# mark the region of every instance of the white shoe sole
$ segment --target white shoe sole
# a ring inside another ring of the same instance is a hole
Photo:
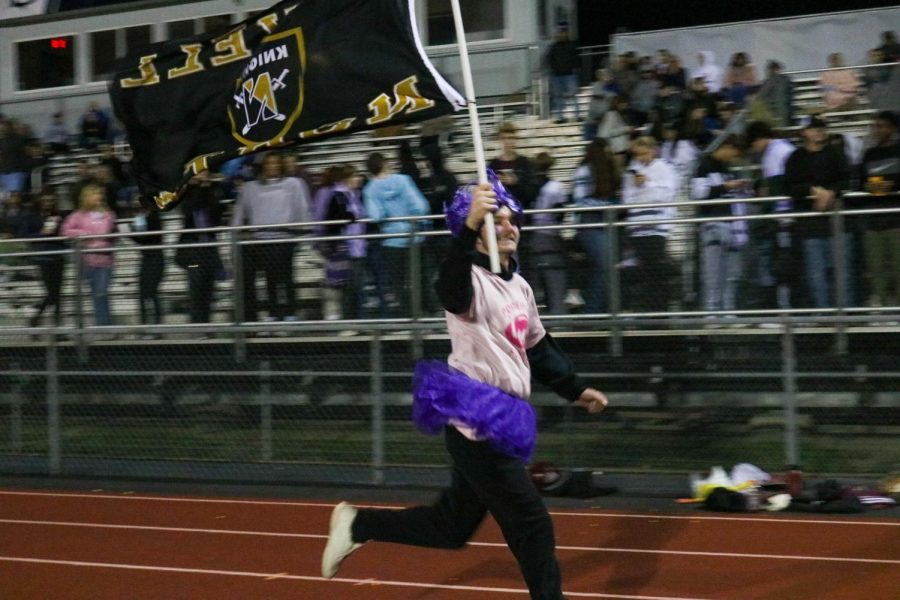
[[[330,520],[330,528],[328,540],[322,556],[322,576],[327,579],[334,578],[341,564],[349,555],[363,545],[359,543],[352,543],[352,523],[357,511],[346,502],[341,502],[333,509]],[[350,510],[349,523],[345,524],[341,521]],[[346,530],[341,529],[346,526]]]

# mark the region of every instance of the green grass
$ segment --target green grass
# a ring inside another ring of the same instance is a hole
[[[649,430],[631,429],[594,423],[561,424],[541,433],[535,458],[561,465],[629,471],[670,472],[704,471],[714,464],[729,466],[739,462],[751,462],[771,471],[784,468],[784,432],[776,428],[746,429],[710,427],[688,431],[675,429]],[[95,419],[66,417],[61,443],[64,457],[250,462],[263,460],[263,446],[258,424],[225,419],[214,423],[196,418],[146,419]],[[276,420],[271,435],[272,460],[280,462],[366,464],[371,463],[372,437],[368,420],[349,421],[314,420]],[[889,472],[900,466],[900,444],[888,436],[801,433],[799,440],[800,462],[806,472],[881,474]],[[384,437],[386,463],[394,465],[444,465],[448,462],[441,438],[421,435],[408,421],[386,421]],[[10,417],[0,418],[0,454],[46,455],[48,444],[44,421],[29,417],[22,425],[21,451],[12,445]]]

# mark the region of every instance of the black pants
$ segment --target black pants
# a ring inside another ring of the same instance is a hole
[[[407,318],[411,316],[409,264],[410,249],[387,246],[383,246],[383,252],[388,280],[387,285],[387,290],[393,297],[389,302],[388,316],[392,318]]]
[[[667,238],[657,235],[632,237],[629,242],[639,265],[634,268],[634,278],[630,285],[631,291],[631,300],[629,304],[632,310],[643,312],[666,312],[669,308],[671,271],[666,250]]]
[[[187,268],[189,291],[189,305],[190,319],[192,323],[211,323],[211,306],[213,299],[215,285],[216,267],[210,264],[200,263]]]
[[[249,245],[244,247],[244,319],[248,321],[258,321],[258,306],[256,295],[255,278],[257,271],[264,271],[266,279],[269,316],[281,321],[289,316],[293,317],[296,313],[296,294],[293,277],[293,267],[294,243],[274,243],[268,244]]]
[[[140,315],[142,324],[158,324],[162,322],[162,313],[159,295],[159,286],[164,274],[164,256],[162,250],[147,250],[142,252],[142,256],[139,275]],[[149,314],[152,308],[153,314],[152,321]]]
[[[60,304],[61,292],[65,263],[64,259],[52,256],[46,256],[44,261],[39,263],[42,281],[46,291],[46,295],[37,307],[37,313],[32,317],[31,326],[37,326],[40,317],[47,308],[54,307],[54,317],[56,326],[61,324],[61,308]]]
[[[461,548],[467,543],[489,510],[500,526],[507,544],[517,560],[533,600],[562,600],[560,570],[555,555],[555,543],[553,525],[543,501],[521,461],[494,451],[487,442],[471,442],[453,427],[445,429],[445,442],[453,462],[451,485],[432,506],[421,506],[398,511],[367,509],[360,510],[352,527],[353,540],[359,542],[372,540],[436,548]]]

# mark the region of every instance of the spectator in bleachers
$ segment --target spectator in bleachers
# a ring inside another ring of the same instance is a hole
[[[81,275],[89,284],[96,325],[104,326],[113,324],[108,293],[114,259],[111,250],[114,241],[110,238],[92,237],[81,243],[82,256]],[[89,183],[80,190],[78,209],[67,216],[63,223],[62,234],[67,237],[76,238],[109,234],[116,231],[115,215],[108,207],[104,193],[104,188],[95,183]]]
[[[677,212],[674,206],[632,209],[627,212],[626,221],[633,224],[627,228],[627,246],[633,266],[628,269],[631,277],[626,277],[631,307],[635,310],[656,311],[668,311],[671,272],[666,247],[673,225],[669,223],[656,223],[641,225],[641,221],[653,221],[674,218]],[[678,191],[677,185],[678,177],[674,169],[667,163],[657,157],[657,142],[651,137],[643,136],[632,142],[632,153],[634,157],[623,179],[622,199],[624,204],[653,204],[674,202]]]
[[[27,186],[27,155],[25,149],[28,142],[27,138],[18,131],[12,121],[0,119],[0,192],[10,193],[26,191]]]
[[[715,137],[709,126],[710,122],[708,109],[701,105],[695,105],[690,109],[682,126],[681,133],[682,138],[691,141],[700,152],[712,142]]]
[[[621,93],[621,88],[618,83],[614,81],[608,69],[598,69],[595,73],[595,80],[592,85],[587,117],[584,123],[583,134],[583,139],[589,141],[596,137],[598,126],[610,106],[613,99]]]
[[[737,307],[738,286],[743,273],[744,251],[748,241],[747,221],[743,219],[707,221],[700,223],[699,235],[703,307],[705,311],[734,311]],[[737,136],[729,135],[710,153],[701,158],[691,182],[691,199],[698,201],[720,199],[750,198],[752,190],[751,182],[738,176],[733,169],[742,158],[741,142]],[[747,205],[741,202],[733,202],[729,204],[701,205],[697,210],[697,216],[703,218],[744,217],[747,213]]]
[[[685,109],[685,93],[687,86],[687,73],[681,64],[679,57],[671,54],[668,56],[666,70],[659,75],[660,85],[657,102],[661,112],[662,121],[677,121],[682,119]]]
[[[279,241],[294,237],[297,230],[282,225],[309,221],[310,194],[306,184],[298,178],[284,176],[282,159],[277,153],[268,153],[263,158],[258,179],[244,184],[239,193],[232,217],[232,226],[250,225],[255,226],[266,226],[252,231],[251,236],[254,240],[264,240],[269,243],[245,245],[242,249],[244,281],[244,319],[248,321],[258,321],[258,304],[256,296],[256,275],[260,270],[265,274],[267,295],[268,321],[296,321],[296,294],[293,270],[293,261],[296,243]]]
[[[427,201],[409,176],[392,172],[388,166],[383,155],[377,152],[368,155],[367,168],[372,177],[362,190],[366,213],[375,223],[380,223],[383,234],[408,234],[419,227],[415,221],[394,221],[382,223],[386,218],[426,216],[429,208]],[[382,306],[382,313],[392,317],[409,317],[410,302],[409,255],[411,250],[409,234],[384,239],[381,243],[384,270],[387,275],[385,300],[388,307]],[[412,241],[416,244],[421,244],[423,239],[419,236]]]
[[[845,156],[828,142],[827,124],[818,117],[811,117],[802,130],[803,145],[790,155],[785,168],[785,181],[788,193],[793,199],[795,208],[801,212],[814,211],[824,214],[820,217],[798,218],[793,227],[800,241],[809,296],[814,308],[824,308],[835,306],[833,273],[829,273],[835,257],[835,243],[828,215],[834,208],[842,190],[846,189],[849,173]],[[853,236],[849,232],[844,234],[843,245],[846,253],[838,259],[843,262],[845,269],[845,297],[847,306],[855,306],[855,279],[853,271]]]
[[[842,53],[829,53],[828,62],[828,70],[824,71],[820,78],[820,84],[822,88],[824,105],[828,111],[834,111],[848,109],[855,105],[857,97],[859,82],[856,72],[852,69],[843,68],[845,65]]]
[[[756,67],[750,61],[750,57],[744,52],[737,52],[732,57],[724,77],[721,93],[725,98],[739,107],[743,107],[748,96],[754,93],[759,85]]]
[[[334,167],[331,173],[332,184],[325,199],[324,221],[352,221],[345,225],[333,225],[325,227],[323,233],[327,236],[347,236],[353,239],[321,242],[318,247],[325,261],[325,278],[327,289],[340,298],[335,299],[342,309],[337,313],[326,314],[326,318],[362,319],[362,296],[366,279],[366,254],[367,240],[362,237],[366,232],[366,224],[357,222],[367,217],[360,193],[361,177],[354,167],[347,165]]]
[[[25,191],[31,194],[39,193],[44,186],[44,176],[46,167],[49,161],[44,145],[38,139],[29,139],[25,147],[26,156],[24,162],[26,170]]]
[[[757,278],[761,296],[760,303],[763,308],[791,308],[791,289],[798,277],[796,272],[797,258],[796,240],[792,230],[793,219],[774,219],[754,220],[753,238],[756,250]],[[760,163],[762,177],[757,190],[759,197],[783,196],[788,194],[784,178],[787,159],[797,149],[789,141],[776,137],[770,125],[760,120],[749,123],[746,132],[747,144]],[[791,200],[780,200],[762,207],[762,212],[773,215],[792,211]]]
[[[580,121],[580,110],[576,95],[579,83],[578,78],[579,61],[577,45],[569,38],[569,31],[567,26],[561,25],[557,32],[556,39],[549,48],[545,56],[545,60],[550,76],[551,111],[556,117],[556,123],[563,123],[567,121],[564,115],[565,108],[570,103],[574,105],[575,119]]]
[[[900,61],[900,42],[898,42],[895,32],[890,30],[888,30],[881,33],[882,44],[879,48],[885,61],[888,62],[896,62]]]
[[[785,127],[790,123],[791,115],[791,83],[790,78],[782,73],[783,67],[778,61],[770,60],[766,66],[767,76],[754,97],[750,105],[751,119],[759,121],[764,121],[777,128]]]
[[[886,97],[888,83],[891,75],[892,67],[888,66],[875,67],[871,66],[862,71],[862,76],[870,106],[877,110],[889,109],[894,108],[886,100],[890,101]],[[867,53],[868,61],[869,65],[876,65],[886,62],[883,50],[879,47],[871,50]]]
[[[116,177],[113,168],[108,163],[102,163],[95,165],[92,169],[92,176],[93,181],[104,188],[104,195],[106,199],[107,205],[111,208],[118,218],[127,218],[130,210],[129,202],[122,197],[122,186]]]
[[[400,141],[398,148],[398,155],[399,173],[409,176],[413,181],[417,188],[422,189],[422,177],[420,169],[409,140],[405,139]]]
[[[638,64],[635,53],[630,51],[619,55],[616,60],[615,66],[612,70],[612,74],[614,81],[618,84],[622,94],[629,97],[640,78],[638,71]]]
[[[702,51],[697,54],[697,59],[698,67],[692,71],[690,75],[691,79],[701,79],[709,93],[714,96],[718,96],[722,86],[723,80],[723,75],[721,67],[715,63],[716,57],[714,52],[710,51]]]
[[[599,138],[590,142],[586,149],[585,154],[573,177],[572,199],[576,207],[581,208],[608,206],[617,202],[617,198],[621,184],[621,171],[607,140]],[[611,268],[611,258],[608,250],[607,241],[610,234],[607,228],[580,228],[577,233],[577,238],[587,257],[587,265],[589,272],[585,278],[586,284],[581,292],[585,303],[584,311],[588,313],[605,313],[608,309],[608,278]],[[576,222],[584,224],[595,224],[604,222],[606,218],[602,211],[577,213]]]
[[[423,179],[422,191],[428,201],[430,215],[443,215],[446,207],[451,204],[459,184],[455,175],[446,168],[440,145],[427,145],[422,148],[428,168],[428,174]],[[450,242],[449,236],[430,236],[424,241],[423,270],[423,302],[427,312],[438,312],[442,310],[434,285],[437,279],[440,263],[446,255]],[[439,220],[436,227],[441,227]]]
[[[45,130],[42,140],[48,147],[53,154],[63,154],[69,151],[69,132],[64,122],[62,113],[57,112],[52,115],[52,121]]]
[[[165,267],[164,254],[162,248],[141,248],[140,253],[141,257],[138,280],[139,306],[141,324],[161,324],[163,320],[163,312],[159,294],[159,286],[163,278]],[[132,200],[135,213],[131,220],[131,230],[137,234],[146,234],[150,232],[160,232],[155,235],[135,235],[132,239],[139,246],[159,246],[163,243],[162,228],[162,222],[159,211],[146,209],[141,206],[139,193]]]
[[[863,243],[865,252],[867,277],[870,290],[869,306],[897,306],[900,301],[900,213],[892,214],[871,215],[867,217]],[[873,125],[875,145],[866,150],[861,166],[860,176],[861,188],[872,194],[872,198],[860,205],[867,208],[900,208],[900,138],[898,134],[900,123],[897,113],[885,111],[878,114]]]
[[[109,141],[109,117],[100,109],[96,103],[91,102],[80,120],[80,143],[83,148],[90,150],[95,150],[99,145]]]
[[[695,110],[699,108],[705,109],[701,118],[708,124],[712,121],[716,121],[718,117],[718,103],[717,99],[708,89],[705,82],[702,78],[695,78],[691,80],[689,88],[685,95],[686,105],[685,118],[689,120],[695,118]]]
[[[181,208],[184,232],[180,235],[179,244],[208,243],[217,241],[217,233],[210,231],[190,231],[216,228],[222,225],[223,208],[221,203],[224,197],[223,188],[214,181],[208,171],[203,171],[191,179],[184,192]],[[178,266],[186,270],[188,283],[190,322],[195,323],[211,323],[211,309],[216,279],[224,268],[217,246],[180,246],[176,251],[175,261]]]
[[[28,249],[35,252],[65,251],[67,245],[61,240],[52,240],[61,236],[63,214],[59,209],[55,195],[48,191],[39,196],[36,210],[26,224],[22,236],[37,239]],[[55,255],[38,255],[31,257],[32,262],[38,266],[46,295],[36,307],[36,312],[29,320],[29,327],[37,327],[44,312],[49,308],[53,308],[54,323],[57,327],[62,324],[61,311],[61,293],[63,277],[67,256],[63,254]]]
[[[677,123],[667,122],[662,125],[661,132],[661,140],[659,154],[660,158],[674,167],[678,176],[678,188],[681,189],[682,183],[689,179],[693,173],[695,163],[700,153],[700,151],[692,138],[684,136],[683,128]]]
[[[656,106],[657,95],[660,85],[655,73],[650,65],[646,65],[640,71],[640,79],[632,92],[630,106],[634,120],[635,125],[640,126],[647,123],[650,113]]]
[[[629,105],[626,96],[620,95],[613,99],[609,108],[602,118],[597,131],[597,137],[607,141],[611,152],[615,155],[618,168],[622,170],[627,159],[631,135],[634,129],[628,115]]]
[[[497,134],[501,149],[500,154],[491,160],[488,166],[496,172],[506,189],[527,209],[532,207],[536,198],[537,192],[534,168],[530,160],[526,157],[519,154],[517,150],[518,140],[518,130],[513,123],[507,122],[500,125]]]
[[[548,314],[565,314],[566,310],[565,300],[567,288],[566,283],[566,259],[563,242],[559,230],[551,229],[539,229],[529,235],[529,272],[534,273],[532,278],[537,285],[533,287],[542,291],[543,301],[547,308]],[[564,186],[558,181],[550,177],[550,170],[556,162],[548,152],[540,152],[534,160],[538,175],[538,195],[534,209],[541,210],[562,208],[568,202]],[[540,213],[532,216],[530,224],[535,227],[542,227],[558,225],[562,222],[562,213]]]

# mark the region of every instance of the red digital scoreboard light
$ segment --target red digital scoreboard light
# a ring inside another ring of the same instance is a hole
[[[66,49],[68,46],[68,40],[65,38],[54,38],[50,40],[50,44],[52,49]]]

